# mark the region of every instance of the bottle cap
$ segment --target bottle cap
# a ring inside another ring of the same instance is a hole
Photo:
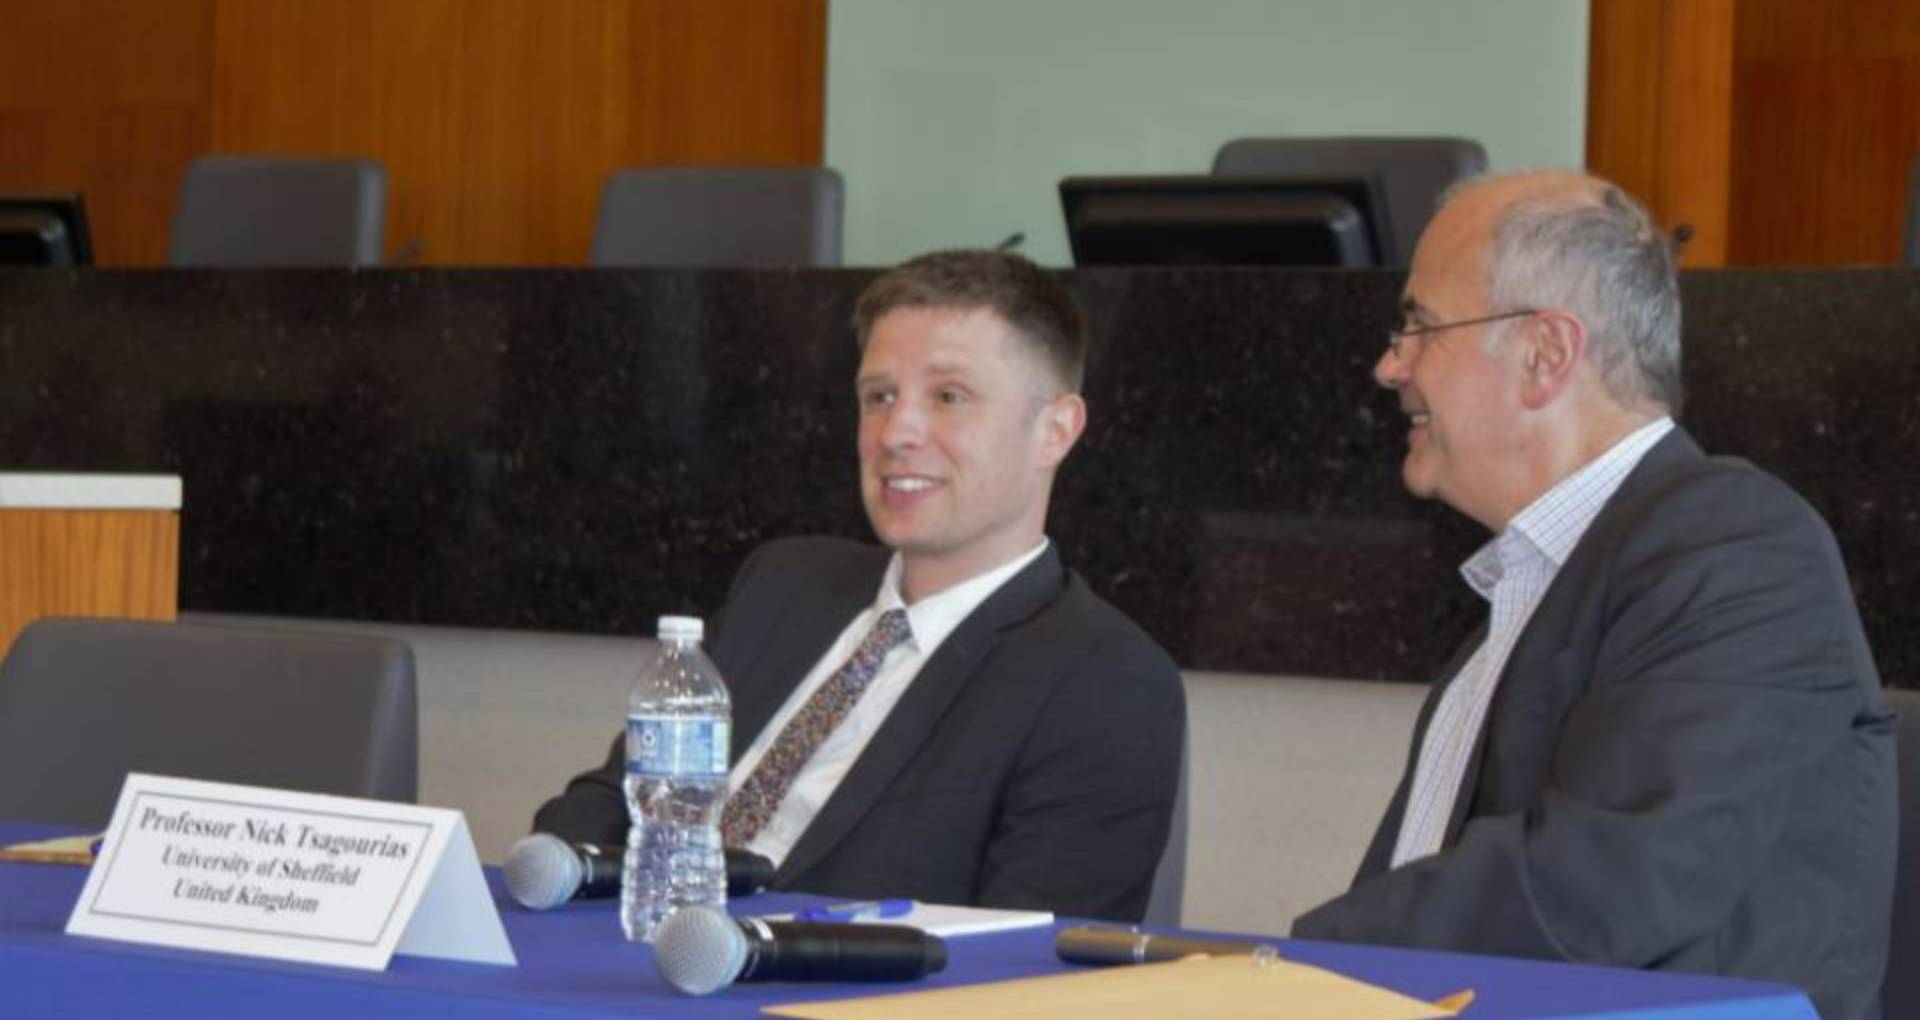
[[[703,638],[704,626],[701,618],[692,616],[664,615],[658,618],[657,629],[659,639],[699,640]]]

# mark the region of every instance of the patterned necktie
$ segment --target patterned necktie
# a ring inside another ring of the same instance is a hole
[[[732,795],[723,815],[722,832],[727,846],[744,847],[760,832],[785,797],[796,775],[862,696],[888,653],[911,635],[905,610],[897,608],[884,612],[848,661],[822,683],[782,730],[740,789]]]

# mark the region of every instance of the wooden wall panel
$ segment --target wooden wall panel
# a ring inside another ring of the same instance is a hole
[[[1910,0],[1848,0],[1844,3],[1807,3],[1802,0],[1742,0],[1736,73],[1735,146],[1739,156],[1732,175],[1733,259],[1739,263],[1824,265],[1896,262],[1901,258],[1911,167],[1920,150],[1920,4]]]
[[[335,0],[323,5],[275,0],[219,0],[214,141],[226,151],[309,151],[376,154],[390,171],[389,250],[433,264],[579,264],[587,257],[600,187],[611,170],[626,165],[693,162],[816,163],[820,160],[824,61],[824,3],[782,0],[542,0]]]
[[[1660,150],[1664,27],[1663,5],[1653,0],[1593,0],[1590,7],[1588,113],[1586,132],[1586,159],[1588,167],[1652,202],[1661,182]]]
[[[1729,224],[1728,178],[1731,162],[1736,0],[1591,0],[1587,165],[1642,198],[1663,225],[1691,227],[1692,239],[1683,251],[1684,265],[1716,266],[1726,262]]]
[[[634,118],[636,152],[661,162],[723,162],[739,151],[757,152],[761,163],[818,164],[824,129],[825,3],[814,0],[709,0],[697,8],[675,0],[647,0],[636,4],[631,50],[636,76],[630,85],[642,106]]]
[[[0,155],[0,190],[84,191],[88,203],[96,259],[104,264],[152,264],[164,260],[173,204],[187,162],[206,149],[210,135],[211,0],[0,0]]]
[[[0,1],[0,187],[84,187],[94,214],[97,254],[102,264],[155,264],[164,260],[168,224],[185,164],[201,152],[359,154],[385,161],[389,170],[388,253],[403,259],[442,264],[581,264],[587,256],[600,188],[609,172],[620,166],[709,162],[815,164],[822,158],[826,0],[122,0]]]
[[[1664,223],[1690,222],[1697,232],[1684,260],[1690,265],[1827,265],[1894,262],[1900,259],[1912,162],[1920,152],[1920,3],[1913,0],[1591,0],[1588,165],[1647,198]]]

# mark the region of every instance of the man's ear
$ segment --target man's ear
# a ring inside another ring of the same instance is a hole
[[[1053,399],[1041,409],[1036,427],[1040,430],[1040,439],[1044,466],[1051,468],[1062,462],[1078,440],[1086,425],[1087,411],[1084,399],[1078,393],[1068,393]]]
[[[1584,322],[1577,316],[1563,310],[1547,309],[1536,313],[1518,328],[1524,349],[1522,404],[1529,410],[1539,410],[1553,403],[1566,390],[1583,359],[1588,345],[1588,335]]]

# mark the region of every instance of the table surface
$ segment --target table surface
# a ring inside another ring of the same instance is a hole
[[[947,970],[914,985],[747,984],[702,999],[678,995],[656,974],[649,948],[620,938],[613,901],[580,902],[543,914],[525,910],[503,897],[495,869],[488,876],[520,966],[507,968],[398,956],[380,973],[149,947],[64,935],[65,923],[86,879],[82,867],[0,862],[0,980],[8,1015],[89,1017],[266,1015],[278,1018],[463,1017],[755,1017],[763,1005],[1060,973],[1068,968],[1053,957],[1054,927],[951,938]],[[1818,1020],[1805,995],[1789,987],[1714,977],[1655,973],[1458,954],[1274,939],[1282,955],[1429,1000],[1469,987],[1477,994],[1468,1020],[1625,1020]],[[735,901],[736,913],[770,913],[792,910],[804,897],[769,895]],[[0,822],[0,844],[71,832],[43,825]]]

